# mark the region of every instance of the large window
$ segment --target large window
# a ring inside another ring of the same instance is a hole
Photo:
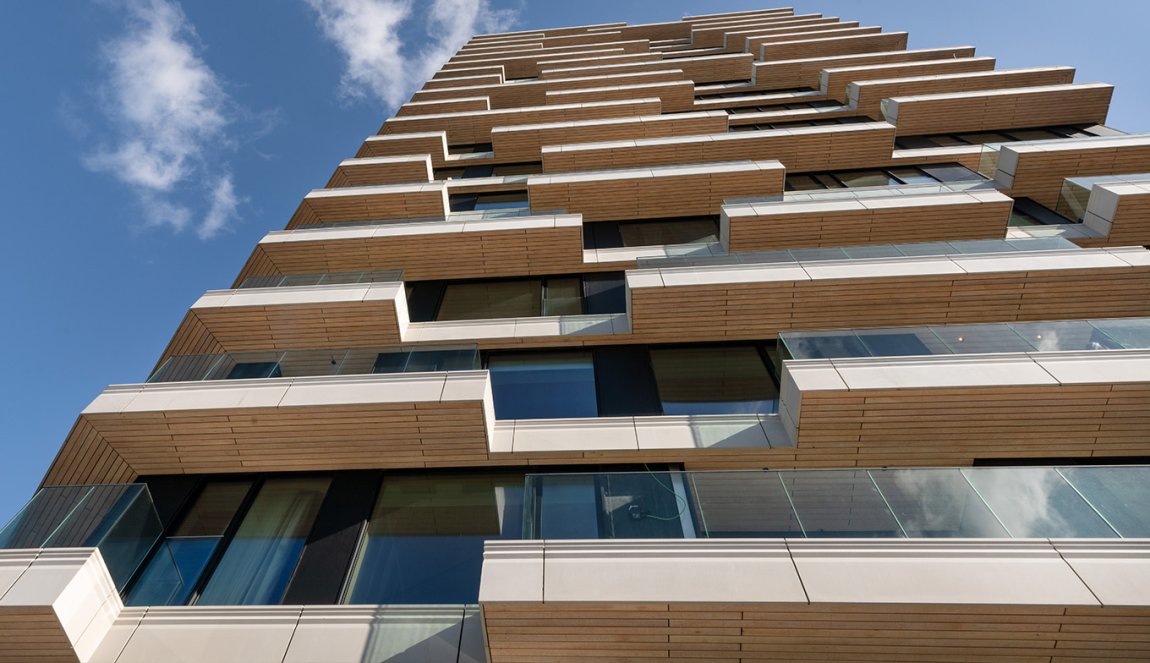
[[[524,477],[522,473],[496,474],[428,474],[388,477],[384,479],[349,582],[350,591],[343,602],[357,604],[437,604],[470,603],[477,600],[485,539],[521,539]]]
[[[588,249],[669,245],[699,243],[717,243],[719,235],[719,219],[716,215],[687,217],[637,220],[631,221],[584,223],[584,248]]]
[[[785,191],[805,191],[826,189],[938,183],[979,181],[986,180],[983,176],[957,163],[936,164],[880,169],[830,171],[817,173],[787,174],[785,182]]]
[[[651,350],[651,359],[663,415],[705,414],[770,413],[777,411],[778,392],[758,347],[746,345],[733,346],[666,348]]]
[[[455,212],[494,210],[505,209],[520,209],[529,207],[528,191],[510,191],[508,192],[494,192],[470,194],[453,194],[449,196],[450,211]]]
[[[434,170],[435,179],[440,180],[463,179],[490,177],[502,177],[542,173],[542,162],[525,162],[523,163],[475,165],[439,168]]]
[[[407,293],[410,320],[418,322],[576,315],[588,313],[622,313],[625,309],[625,301],[621,294],[623,287],[622,273],[604,273],[591,275],[567,275],[544,277],[491,280],[419,282],[408,284]]]
[[[923,136],[901,136],[896,138],[895,146],[900,149],[915,149],[995,143],[1086,137],[1105,134],[1087,125],[1061,125],[1047,127],[1024,129],[1007,129],[995,131],[985,131],[927,135]]]
[[[594,368],[591,352],[530,352],[520,353],[492,354],[488,362],[497,419],[594,417],[598,414]]]

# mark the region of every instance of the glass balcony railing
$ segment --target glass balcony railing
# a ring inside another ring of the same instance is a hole
[[[833,200],[849,200],[881,197],[922,195],[948,193],[984,189],[996,189],[994,183],[986,180],[973,180],[943,183],[925,184],[897,184],[882,186],[858,187],[809,191],[790,191],[774,196],[724,199],[723,205],[733,205],[763,203],[794,202],[802,201],[807,202]]]
[[[973,324],[786,332],[779,333],[780,360],[868,357],[885,357],[995,353],[1068,352],[1127,349],[1150,349],[1150,318],[1120,318],[1112,319]]]
[[[239,284],[238,289],[327,285],[395,282],[403,282],[403,270],[377,270],[373,271],[349,272],[334,272],[310,274],[255,276],[246,278]]]
[[[606,473],[600,474],[535,474],[526,477],[524,539],[760,538],[948,538],[1141,538],[1150,536],[1150,466],[1045,467],[997,468]]]
[[[33,498],[0,532],[0,549],[16,549],[94,547],[99,549],[117,589],[122,590],[145,557],[161,536],[163,529],[147,486],[143,484],[56,486],[42,488]]]
[[[1054,211],[1059,214],[1070,219],[1081,221],[1085,216],[1091,192],[1094,186],[1098,184],[1121,184],[1125,183],[1146,185],[1150,183],[1150,174],[1143,173],[1139,174],[1111,175],[1088,177],[1065,178],[1060,193],[1060,197]]]
[[[1077,250],[1082,248],[1063,237],[1049,237],[995,240],[969,240],[904,244],[863,245],[858,246],[743,252],[718,256],[700,254],[698,245],[666,246],[667,257],[639,258],[637,262],[639,268],[657,268],[687,266],[708,266],[805,262],[839,260],[856,260],[924,256],[955,255],[1061,250]]]
[[[392,220],[374,220],[346,221],[311,224],[297,228],[292,232],[304,232],[314,230],[340,228],[340,229],[373,226],[380,226],[407,225],[415,223],[432,225],[439,224],[536,216],[550,216],[567,213],[565,209],[540,210],[523,207],[524,208],[506,208],[468,211],[450,212],[447,218],[433,218],[429,217]]]
[[[478,344],[435,346],[391,346],[379,348],[326,349],[248,352],[174,356],[165,361],[146,382],[151,383],[264,378],[428,372],[480,369],[481,365]]]

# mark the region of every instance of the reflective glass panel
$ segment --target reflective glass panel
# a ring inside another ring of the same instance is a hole
[[[548,316],[571,315],[577,315],[582,313],[582,282],[580,278],[548,278],[545,283],[543,306],[543,315]]]
[[[279,604],[301,554],[307,537],[330,482],[328,478],[278,478],[265,481],[199,599],[199,605],[240,605]]]
[[[471,283],[450,283],[446,287],[435,319],[439,321],[526,317],[535,317],[541,315],[542,295],[542,281],[538,279],[523,279],[523,280]]]
[[[623,245],[628,247],[641,246],[654,246],[718,241],[718,222],[710,218],[704,219],[689,219],[634,223],[623,222],[619,224],[619,230]]]
[[[523,474],[494,475],[400,476],[385,478],[350,582],[351,592],[346,602],[356,604],[446,604],[473,603],[477,600],[484,541],[490,539],[522,539]]]
[[[1150,538],[1150,492],[1150,482],[1146,481],[1146,468],[1124,467],[1071,467],[1058,470],[1070,483],[1107,521],[1124,538]]]
[[[976,471],[962,471],[1013,538],[1076,537],[1116,537],[1115,532],[1059,473],[1050,468],[980,468]]]
[[[777,410],[777,389],[756,346],[726,346],[703,348],[660,348],[651,350],[651,360],[664,415],[700,414],[772,413]]]
[[[835,175],[845,186],[853,188],[858,187],[887,186],[901,184],[898,180],[882,170],[866,170],[864,171],[858,171],[836,172]]]
[[[802,526],[792,507],[786,491],[777,473],[743,472],[717,472],[713,473],[691,473],[687,475],[695,509],[694,522],[702,537],[765,538],[802,536]]]
[[[506,419],[596,417],[597,410],[594,374],[591,352],[542,352],[536,353],[494,354],[488,359],[496,418]]]
[[[844,537],[859,538],[904,536],[898,523],[889,510],[867,471],[863,470],[841,471],[818,471],[779,472],[779,476],[790,497],[807,537]]]
[[[870,474],[883,495],[886,504],[892,511],[908,537],[945,537],[1006,538],[1008,534],[973,488],[958,470],[944,469],[938,470],[917,469],[913,470],[871,470]]]

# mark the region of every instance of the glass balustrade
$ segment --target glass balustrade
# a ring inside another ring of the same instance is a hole
[[[526,477],[524,539],[758,538],[1138,538],[1150,536],[1150,466],[1124,466],[913,469],[692,472],[661,471],[587,474],[531,474]]]
[[[143,484],[53,486],[42,488],[0,532],[0,549],[73,548],[98,548],[117,589],[122,590],[145,557],[162,535],[163,529],[147,486]]]
[[[174,356],[166,360],[147,381],[151,383],[264,378],[430,372],[480,369],[481,365],[478,344],[459,345],[393,346],[375,348],[327,349],[247,352]]]
[[[977,354],[987,353],[1070,352],[1104,350],[1127,350],[1150,349],[1150,318],[1119,318],[1111,319],[972,324],[785,332],[779,334],[780,360]]]
[[[326,285],[392,282],[403,282],[403,270],[376,270],[374,271],[348,272],[335,272],[307,274],[256,276],[246,278],[239,284],[238,289],[288,287]]]

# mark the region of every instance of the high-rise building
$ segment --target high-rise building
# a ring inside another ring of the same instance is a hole
[[[1071,66],[1005,69],[968,46],[906,50],[907,35],[836,18],[771,8],[643,25],[609,24],[475,36],[318,188],[305,196],[285,229],[263,237],[229,290],[211,290],[193,304],[146,382],[108,387],[81,414],[33,499],[0,536],[0,660],[138,663],[461,661],[1021,661],[1150,660],[1150,464],[1150,370],[1150,235],[1150,135],[1128,135],[1105,125],[1112,86],[1076,80]]]

